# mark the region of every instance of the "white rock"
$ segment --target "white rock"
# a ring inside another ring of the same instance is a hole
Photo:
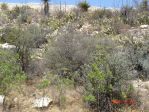
[[[57,35],[58,33],[58,29],[54,31],[51,35],[53,37]]]
[[[149,25],[141,25],[140,28],[144,29],[149,28]]]
[[[4,49],[12,49],[17,47],[13,45],[11,45],[7,44],[9,43],[3,43],[5,44],[0,44],[0,47]]]
[[[140,79],[138,80],[133,80],[129,82],[133,85],[134,89],[139,88],[137,87],[142,87],[143,85],[141,80]]]
[[[32,103],[34,103],[33,106],[33,107],[37,108],[48,107],[51,102],[52,104],[52,99],[51,99],[47,97],[41,97],[43,98],[35,99],[36,100]]]
[[[3,105],[5,96],[4,95],[0,95],[0,105]]]
[[[100,33],[97,31],[95,31],[90,35],[94,36]]]

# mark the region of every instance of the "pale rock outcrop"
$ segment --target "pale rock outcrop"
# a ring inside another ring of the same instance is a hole
[[[149,81],[142,81],[139,79],[140,80],[135,80],[131,81],[131,83],[134,89],[134,93],[141,103],[140,108],[144,111],[149,111],[149,104],[148,106],[149,102]]]
[[[3,105],[5,97],[4,95],[0,95],[0,105]]]
[[[9,43],[3,43],[5,44],[0,44],[0,48],[7,49],[13,49],[17,47],[13,45],[11,45],[7,44]]]
[[[35,99],[33,103],[33,107],[38,108],[48,107],[50,103],[52,103],[53,100],[48,97],[42,97],[38,99]]]
[[[140,28],[145,29],[149,28],[149,25],[141,25]]]

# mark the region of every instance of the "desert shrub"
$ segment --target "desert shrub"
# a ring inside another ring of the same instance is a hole
[[[15,6],[12,10],[9,11],[8,15],[9,19],[12,19],[10,20],[15,19],[20,15],[20,7],[19,6]]]
[[[61,19],[65,16],[65,12],[61,10],[56,10],[54,15],[57,19]]]
[[[147,11],[142,12],[138,13],[138,19],[137,19],[139,24],[149,24],[149,12]]]
[[[71,12],[67,14],[65,14],[64,21],[66,23],[74,21],[76,18],[75,14]]]
[[[138,24],[137,23],[137,13],[135,9],[132,9],[134,8],[129,6],[126,6],[122,7],[120,12],[121,14],[121,18],[125,24],[134,25]]]
[[[96,39],[85,34],[76,32],[71,28],[73,27],[69,27],[64,30],[60,31],[61,32],[60,35],[56,36],[52,42],[51,43],[47,51],[47,58],[46,58],[48,63],[47,63],[49,67],[50,68],[59,74],[63,76],[71,77],[70,75],[71,73],[80,69],[81,69],[81,66],[90,62],[91,56],[92,53],[95,48],[96,43]]]
[[[3,31],[4,35],[2,37],[2,41],[5,42],[15,45],[17,47],[16,52],[18,53],[21,65],[23,71],[27,72],[28,70],[29,62],[31,54],[31,49],[34,48],[38,47],[44,43],[48,42],[47,41],[44,37],[45,37],[45,33],[44,32],[39,26],[35,25],[30,25],[27,27],[8,27]]]
[[[3,43],[7,43],[5,42],[9,43],[14,44],[14,43],[16,39],[19,35],[19,33],[20,31],[15,28],[8,27],[4,27],[6,28],[2,29],[2,33],[1,40]]]
[[[85,99],[89,105],[90,106],[96,111],[107,112],[111,112],[115,110],[113,105],[111,101],[113,100],[111,99],[120,99],[120,100],[124,99],[131,98],[130,94],[132,91],[132,89],[130,89],[131,85],[127,84],[127,81],[131,79],[131,76],[129,75],[130,67],[129,68],[130,63],[122,49],[119,47],[119,43],[117,43],[109,38],[107,38],[103,37],[105,38],[100,38],[100,42],[97,50],[95,53],[95,60],[93,64],[91,64],[91,68],[89,72],[87,74],[86,88]]]
[[[1,25],[5,24],[9,22],[9,20],[6,14],[1,12],[0,13],[0,25],[3,26]],[[1,27],[1,29],[2,29],[2,28]]]
[[[97,24],[98,24],[100,29],[101,31],[102,32],[108,35],[115,35],[123,33],[129,29],[131,27],[128,25],[123,23],[123,22],[120,18],[116,17],[114,17],[110,19],[105,18],[104,20],[100,20],[99,23],[98,22],[96,25],[97,27]]]
[[[65,95],[66,97],[66,92],[67,88],[69,90],[73,88],[74,88],[74,81],[67,78],[65,78],[56,74],[48,73],[47,74],[45,77],[45,79],[49,81],[50,82],[50,86],[51,84],[53,88],[54,87],[55,90],[56,88],[56,94],[54,91],[53,95],[52,93],[53,99],[55,102],[56,103],[59,105],[60,109],[64,109],[66,105],[66,100],[67,102]]]
[[[139,24],[149,24],[149,9],[148,0],[142,0],[139,4],[136,10],[138,11],[137,18]]]
[[[48,22],[47,23],[48,25],[53,31],[60,28],[62,25],[63,27],[64,22],[63,24],[62,20],[54,18],[49,18]]]
[[[82,14],[82,13],[78,8],[74,8],[70,11],[74,14],[75,18],[75,19],[79,19]]]
[[[4,93],[6,94],[12,89],[17,88],[24,80],[25,82],[26,77],[23,71],[21,71],[21,68],[18,62],[18,54],[16,54],[12,51],[9,51],[0,49],[0,60],[1,58],[0,63],[0,86],[1,90],[0,88],[0,93]]]
[[[30,53],[32,48],[37,47],[38,47],[42,44],[48,41],[45,39],[41,29],[39,29],[41,28],[35,25],[32,25],[30,26],[26,29],[24,29],[24,30],[20,32],[20,35],[18,39],[17,37],[17,42],[16,40],[15,44],[17,48],[17,51],[20,57],[19,57],[21,62],[22,68],[23,71],[27,71],[29,66],[30,59],[31,53]]]
[[[28,6],[24,6],[20,7],[20,13],[17,19],[18,19],[18,22],[22,23],[26,23],[26,22],[30,23],[31,21],[31,15],[32,15],[31,11],[32,9]]]
[[[95,19],[109,18],[111,18],[113,16],[112,11],[111,11],[107,9],[98,9],[100,10],[95,10],[92,15],[92,18]]]
[[[83,2],[78,3],[78,7],[82,10],[80,11],[84,11],[82,12],[86,11],[85,12],[89,10],[87,9],[91,6],[85,1],[81,1]]]
[[[149,40],[148,42],[148,36],[146,35],[142,35],[141,39],[136,38],[137,36],[136,37],[131,35],[132,36],[126,36],[123,41],[124,45],[124,49],[125,55],[126,55],[128,60],[129,60],[131,69],[134,70],[136,70],[137,71],[139,75],[136,77],[139,77],[143,79],[148,78],[148,69],[147,71],[148,67],[148,48],[149,48],[148,44]]]
[[[149,11],[149,9],[148,0],[142,0],[140,4],[139,5],[139,10],[142,11]]]
[[[8,10],[8,5],[6,3],[2,3],[1,6],[1,10],[5,11]]]

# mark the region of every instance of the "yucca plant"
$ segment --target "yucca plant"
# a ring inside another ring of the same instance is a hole
[[[47,3],[51,0],[42,0],[44,3],[44,12],[47,17],[49,13],[49,3]]]
[[[86,12],[86,10],[87,12],[89,7],[90,7],[89,3],[85,0],[86,1],[83,1],[79,3],[78,2],[78,6],[81,10]]]

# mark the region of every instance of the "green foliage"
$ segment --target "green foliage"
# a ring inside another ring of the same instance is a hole
[[[85,1],[87,0],[80,2],[78,5],[78,7],[82,10],[80,11],[85,11],[85,12],[89,10],[87,9],[91,6]]]
[[[8,10],[8,5],[6,3],[2,3],[1,5],[0,3],[1,9],[1,10],[5,11]]]
[[[85,101],[88,102],[95,102],[96,100],[95,96],[91,95],[86,95],[84,98]]]
[[[26,76],[23,72],[22,72],[18,63],[17,64],[18,57],[19,56],[13,53],[13,52],[2,50],[0,48],[0,59],[1,57],[0,64],[0,86],[1,90],[0,88],[0,93],[5,93],[10,92],[8,91],[16,87],[18,87],[24,80],[25,82]]]
[[[3,34],[1,38],[2,43],[3,42],[5,42],[9,43],[14,44],[16,40],[19,36],[20,30],[16,28],[13,28],[7,27],[2,30]]]
[[[42,81],[37,87],[37,88],[42,89],[46,88],[50,85],[50,81],[46,79]]]
[[[95,53],[95,59],[93,63],[89,72],[87,72],[87,80],[85,84],[86,84],[86,90],[85,94],[87,95],[84,97],[88,99],[88,104],[96,110],[94,111],[113,111],[113,107],[114,108],[111,102],[112,99],[125,99],[129,97],[131,97],[132,90],[130,86],[127,82],[127,81],[131,80],[131,76],[129,75],[130,71],[130,68],[129,68],[131,64],[124,52],[120,47],[119,43],[115,43],[115,41],[107,37],[101,38],[103,37],[98,37],[100,38],[99,45],[96,52]],[[93,97],[97,100],[90,101],[90,96],[95,96]],[[104,108],[101,107],[105,106],[104,107]]]

